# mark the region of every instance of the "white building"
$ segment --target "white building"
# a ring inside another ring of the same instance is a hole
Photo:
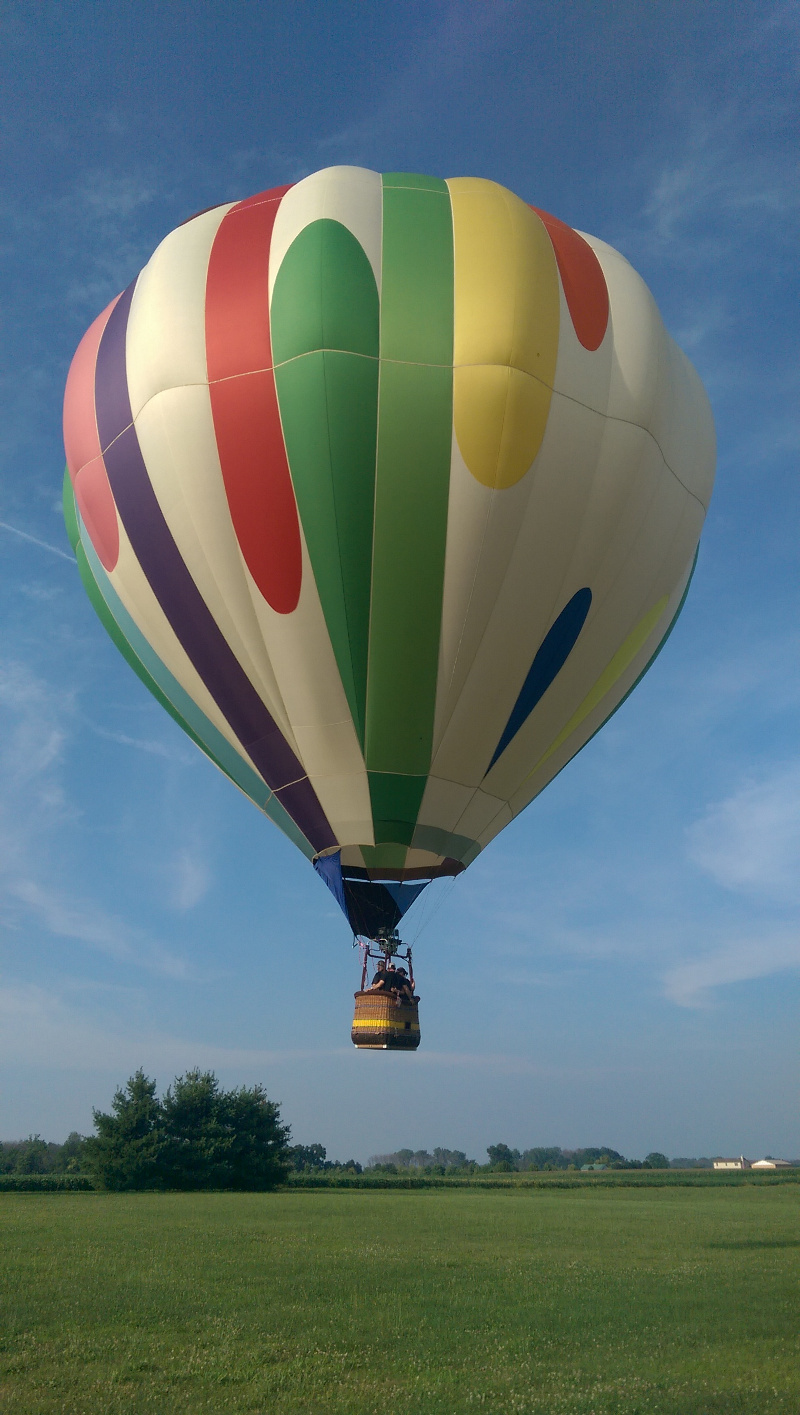
[[[785,1160],[766,1158],[752,1163],[751,1168],[759,1170],[786,1168],[791,1167],[790,1162]]]
[[[738,1158],[721,1158],[713,1160],[713,1168],[716,1170],[743,1170],[751,1168],[751,1164],[743,1155]]]

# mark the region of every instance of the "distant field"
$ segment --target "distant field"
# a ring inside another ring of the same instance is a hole
[[[4,1415],[197,1415],[201,1412],[246,1412],[253,1415],[447,1415],[730,1415],[800,1411],[800,1186],[777,1186],[380,1191],[313,1190],[264,1195],[0,1194],[0,1409]]]

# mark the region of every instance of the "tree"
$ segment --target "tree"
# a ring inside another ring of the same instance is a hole
[[[294,1172],[315,1172],[323,1171],[326,1166],[326,1148],[319,1143],[306,1146],[298,1144],[290,1147],[287,1153],[290,1167]]]
[[[470,1162],[465,1152],[458,1150],[451,1150],[441,1147],[435,1147],[433,1153],[434,1163],[442,1166],[446,1169],[461,1169],[467,1166]]]
[[[85,1160],[87,1139],[78,1132],[72,1131],[64,1142],[61,1146],[53,1168],[59,1172],[79,1173]]]
[[[226,1188],[241,1190],[268,1190],[285,1180],[288,1169],[287,1149],[291,1130],[280,1122],[280,1107],[269,1100],[263,1087],[257,1084],[251,1088],[244,1087],[219,1095],[219,1112],[222,1123],[229,1128],[232,1139],[228,1150]]]
[[[214,1073],[193,1070],[178,1078],[167,1091],[162,1104],[167,1148],[166,1159],[170,1187],[182,1189],[270,1189],[285,1178],[289,1163],[287,1149],[289,1130],[279,1122],[279,1107],[269,1101],[262,1086],[223,1092]]]
[[[494,1170],[504,1172],[511,1172],[516,1168],[516,1164],[520,1157],[518,1151],[512,1150],[506,1144],[488,1145],[487,1150],[490,1167]]]
[[[213,1074],[193,1070],[178,1078],[167,1090],[162,1103],[163,1122],[166,1136],[166,1166],[169,1172],[170,1187],[186,1190],[225,1188],[232,1148],[233,1138],[221,1112],[219,1083]]]
[[[21,1143],[18,1150],[15,1167],[15,1173],[30,1175],[46,1173],[50,1168],[52,1161],[50,1151],[51,1147],[38,1135],[30,1135],[27,1140]]]
[[[111,1114],[93,1109],[93,1117],[97,1134],[87,1142],[87,1162],[104,1187],[113,1190],[157,1189],[165,1187],[164,1161],[166,1148],[161,1104],[156,1094],[156,1082],[147,1078],[141,1068],[128,1081],[124,1090],[118,1089],[113,1097]]]
[[[651,1152],[646,1157],[644,1163],[653,1169],[670,1169],[670,1162],[667,1156],[660,1152]]]
[[[534,1147],[523,1151],[520,1162],[520,1168],[527,1170],[536,1170],[543,1169],[546,1164],[556,1168],[565,1167],[568,1162],[560,1147]]]
[[[111,1114],[94,1111],[97,1136],[85,1143],[89,1164],[106,1189],[209,1189],[268,1190],[284,1179],[288,1168],[288,1128],[280,1123],[279,1107],[269,1101],[261,1085],[224,1092],[213,1073],[194,1070],[176,1079],[160,1102],[155,1085],[140,1069],[114,1097]]]

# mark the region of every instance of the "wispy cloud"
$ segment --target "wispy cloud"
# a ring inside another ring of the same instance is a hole
[[[206,864],[196,852],[184,848],[179,850],[171,865],[170,874],[172,882],[172,906],[181,911],[188,911],[197,905],[207,894],[211,883],[211,873]]]
[[[151,245],[152,206],[164,197],[169,184],[164,174],[152,167],[145,169],[129,169],[126,173],[98,168],[83,173],[71,190],[58,201],[54,215],[68,239],[80,240],[80,255],[66,289],[66,299],[74,306],[93,317],[131,278],[146,259]]]
[[[85,724],[93,734],[105,740],[140,751],[146,754],[156,756],[185,765],[193,765],[197,757],[156,739],[132,737],[128,734],[103,728],[85,719]]]
[[[729,43],[720,45],[706,83],[699,84],[695,65],[679,66],[665,99],[665,119],[655,143],[641,153],[634,178],[642,193],[638,211],[608,235],[659,290],[662,312],[678,342],[699,364],[711,396],[745,385],[751,393],[759,376],[773,385],[777,372],[774,361],[760,369],[748,355],[759,327],[758,311],[773,303],[783,282],[794,280],[800,206],[800,166],[794,133],[796,76],[791,73],[791,53],[796,44],[796,17],[777,5],[751,24],[732,27]],[[743,82],[739,94],[719,77],[739,72],[752,76],[762,70],[762,83]],[[628,188],[633,174],[627,170],[621,181]],[[754,420],[763,439],[763,418]]]
[[[694,113],[683,154],[678,161],[665,164],[657,174],[642,213],[651,240],[665,250],[691,231],[696,239],[700,228],[714,213],[713,233],[709,230],[697,253],[705,258],[719,250],[721,242],[728,246],[736,228],[758,226],[787,218],[800,210],[800,189],[789,179],[791,166],[785,158],[766,161],[748,149],[745,137],[754,124],[754,113],[730,108],[713,116]]]
[[[688,849],[691,860],[725,888],[757,895],[778,904],[800,902],[800,761],[775,766],[760,780],[749,780],[728,797],[710,806],[701,819],[687,830]]]
[[[43,1066],[57,1063],[60,1069],[115,1072],[121,1080],[142,1064],[165,1080],[193,1065],[221,1071],[241,1069],[257,1074],[267,1066],[348,1054],[347,1049],[264,1050],[221,1046],[154,1031],[104,1023],[50,991],[37,986],[0,985],[0,1064]]]
[[[61,771],[63,754],[75,715],[75,705],[70,694],[58,693],[21,663],[0,664],[0,771],[5,786],[0,807],[0,901],[9,927],[34,924],[55,938],[72,939],[111,958],[165,977],[185,980],[191,974],[186,962],[159,943],[100,905],[76,896],[62,881],[62,871],[52,860],[52,845],[79,818],[64,790]]]
[[[91,902],[71,897],[64,892],[30,878],[22,877],[6,882],[6,897],[17,902],[53,936],[75,940],[118,961],[133,964],[157,975],[176,980],[185,980],[193,975],[185,961],[153,941],[145,933],[132,928],[119,918]]]
[[[365,160],[364,154],[396,140],[400,133],[407,139],[410,132],[425,124],[433,107],[441,104],[444,93],[453,88],[476,66],[485,65],[490,52],[508,32],[519,7],[515,0],[496,0],[492,6],[477,0],[462,0],[448,5],[417,36],[406,57],[382,89],[380,101],[368,113],[353,123],[325,137],[318,145],[318,158],[328,162]]]
[[[36,985],[0,984],[0,1065],[26,1063],[40,1066],[57,1057],[60,1067],[91,1071],[115,1071],[121,1079],[142,1065],[164,1079],[195,1065],[223,1072],[244,1071],[256,1075],[267,1067],[290,1067],[305,1060],[319,1064],[335,1058],[351,1063],[355,1058],[351,1047],[285,1048],[274,1050],[228,1046],[194,1040],[156,1030],[139,1029],[102,1020],[61,995]],[[498,1076],[536,1076],[543,1080],[582,1081],[598,1074],[596,1057],[589,1062],[563,1060],[536,1062],[528,1056],[502,1052],[435,1051],[425,1047],[415,1058],[420,1070],[492,1073]],[[612,1061],[600,1071],[611,1076],[618,1068]]]
[[[19,538],[70,562],[73,566],[75,562],[74,556],[57,547],[50,544],[0,519],[0,528],[11,533]]]
[[[667,970],[663,977],[664,993],[670,1000],[683,1007],[695,1008],[709,1006],[713,1001],[714,990],[740,982],[745,982],[800,968],[800,929],[752,935],[735,940],[703,957],[684,961]]]

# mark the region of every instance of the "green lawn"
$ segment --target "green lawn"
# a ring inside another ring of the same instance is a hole
[[[490,1415],[694,1415],[800,1411],[800,1185],[774,1187],[383,1192],[325,1190],[267,1195],[0,1194],[0,1409],[4,1415],[122,1415],[218,1412],[320,1415],[454,1415],[475,1411]]]

